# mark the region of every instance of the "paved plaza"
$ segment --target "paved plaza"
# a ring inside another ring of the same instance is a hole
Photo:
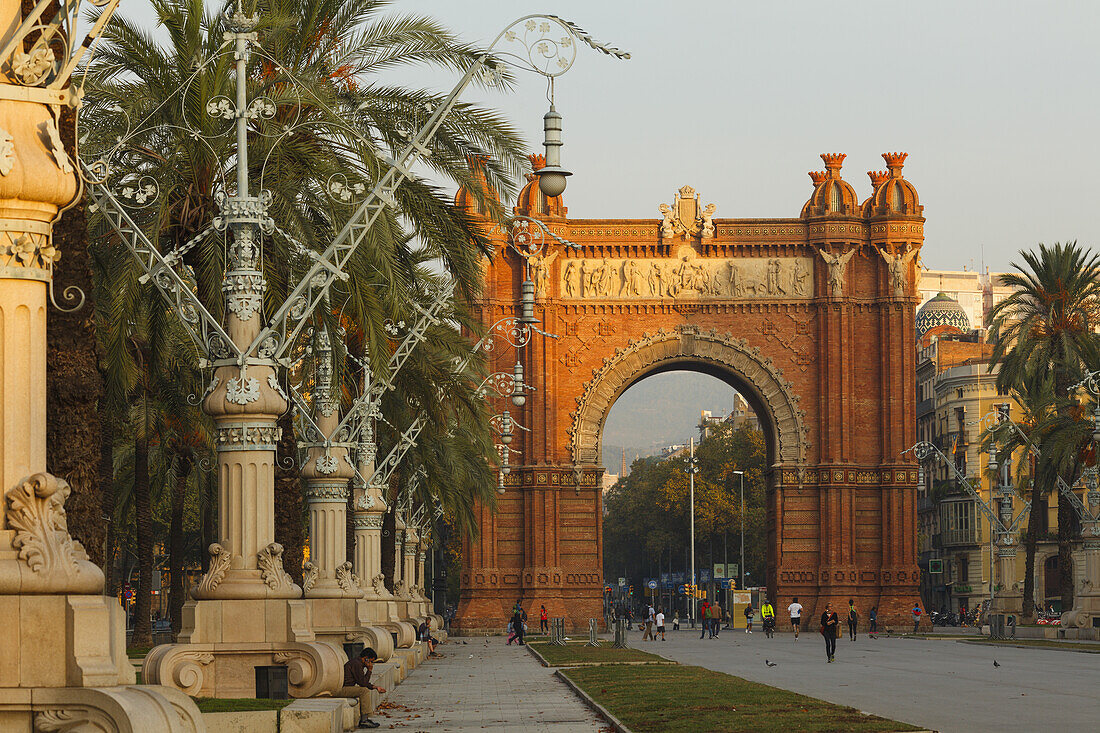
[[[372,717],[386,729],[414,731],[519,731],[526,733],[582,733],[609,730],[606,723],[586,706],[553,674],[554,670],[542,667],[524,647],[506,646],[504,637],[476,638],[454,638],[439,648],[444,658],[426,660],[389,695],[388,705]]]
[[[823,640],[819,633],[805,633],[796,641],[791,633],[782,633],[769,640],[760,630],[749,636],[742,630],[722,631],[718,640],[699,640],[699,629],[669,632],[667,642],[642,642],[638,633],[630,633],[630,646],[658,653],[685,664],[694,664],[859,709],[863,711],[940,731],[1069,730],[1094,730],[1100,717],[1097,683],[1100,678],[1100,655],[1039,648],[993,647],[948,640],[928,640],[880,637],[874,640],[861,633],[856,641],[838,640],[835,664],[826,664]],[[777,666],[767,667],[765,658]]]

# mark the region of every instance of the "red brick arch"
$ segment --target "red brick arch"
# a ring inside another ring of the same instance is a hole
[[[769,460],[773,469],[784,467],[798,468],[808,448],[803,420],[804,412],[798,408],[799,397],[769,356],[762,355],[759,349],[728,333],[720,335],[716,330],[701,333],[691,326],[669,331],[663,329],[643,337],[616,351],[595,374],[580,396],[570,430],[572,457],[575,465],[596,467],[600,463],[603,425],[612,405],[630,386],[655,373],[680,369],[699,371],[712,374],[732,384],[747,398],[758,413],[769,444]]]
[[[519,354],[507,348],[492,352],[492,371],[510,371],[518,358],[533,392],[523,407],[511,411],[523,428],[510,447],[517,450],[496,508],[479,508],[480,535],[464,542],[457,627],[468,630],[502,630],[512,603],[545,608],[577,629],[602,616],[602,513],[600,435],[610,405],[633,383],[659,371],[682,368],[708,372],[738,386],[769,430],[767,586],[781,604],[797,595],[810,615],[825,600],[842,607],[852,597],[862,612],[877,604],[882,623],[901,622],[917,596],[915,464],[901,452],[915,441],[915,371],[914,318],[924,217],[914,189],[901,175],[904,154],[885,155],[889,171],[872,175],[874,191],[862,204],[840,174],[843,155],[823,155],[827,171],[813,174],[814,188],[799,217],[782,219],[720,219],[686,186],[652,219],[570,219],[560,199],[540,199],[534,181],[522,193],[515,213],[538,217],[573,248],[548,239],[540,253],[516,253],[528,243],[497,227],[490,232],[498,245],[477,308],[485,325],[520,314],[522,283],[529,278],[536,289],[535,315],[554,338],[535,337]]]

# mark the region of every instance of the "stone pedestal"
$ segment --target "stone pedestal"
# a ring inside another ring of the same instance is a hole
[[[46,346],[47,300],[54,262],[62,255],[53,245],[52,224],[77,192],[74,166],[63,147],[58,131],[58,91],[37,87],[51,76],[28,78],[36,73],[23,64],[13,78],[0,71],[0,433],[0,731],[176,732],[205,730],[194,702],[175,691],[156,687],[136,687],[134,671],[126,655],[124,614],[116,599],[103,597],[104,576],[67,532],[64,504],[71,490],[65,481],[46,473]],[[13,43],[34,59],[36,53],[48,53],[52,69],[59,44],[39,28],[25,36],[20,1],[0,0],[0,47]]]
[[[1083,534],[1086,538],[1083,550],[1085,569],[1085,576],[1082,586],[1075,596],[1073,609],[1062,614],[1061,625],[1068,635],[1072,634],[1080,638],[1100,638],[1100,522],[1090,521],[1085,523]]]
[[[1016,550],[1014,546],[998,546],[996,557],[996,569],[995,582],[1000,588],[995,592],[990,612],[1014,615],[1018,617],[1022,614],[1023,604],[1023,597],[1016,578],[1017,569]]]

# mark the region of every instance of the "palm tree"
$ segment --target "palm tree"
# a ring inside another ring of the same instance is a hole
[[[1037,252],[1020,252],[1025,265],[1013,264],[1017,272],[1003,275],[1002,282],[1015,291],[990,312],[990,325],[995,344],[991,365],[998,365],[997,387],[1005,392],[1020,388],[1035,371],[1048,374],[1054,415],[1064,427],[1074,421],[1071,387],[1080,378],[1087,365],[1096,365],[1100,354],[1100,336],[1094,331],[1100,323],[1100,256],[1088,253],[1074,242],[1049,246],[1040,244]],[[1076,537],[1077,518],[1070,503],[1060,491],[1058,495],[1060,588],[1063,609],[1071,608],[1073,603],[1072,544]],[[1071,486],[1077,478],[1081,465],[1063,449],[1058,457],[1051,456],[1047,464]],[[1065,443],[1057,438],[1057,431],[1048,429],[1041,446]]]
[[[434,21],[420,17],[381,17],[383,3],[372,0],[320,0],[310,3],[272,0],[261,2],[263,42],[249,68],[250,96],[264,95],[274,102],[274,116],[251,121],[252,178],[272,194],[271,212],[283,231],[264,242],[264,273],[269,285],[266,307],[279,303],[310,263],[303,249],[321,250],[343,224],[350,209],[333,202],[327,183],[338,180],[369,186],[387,170],[387,161],[405,142],[404,135],[424,122],[426,106],[440,103],[442,95],[385,84],[379,74],[399,66],[426,65],[448,70],[466,70],[482,53],[459,42]],[[113,152],[117,170],[155,180],[160,191],[139,222],[162,251],[176,251],[194,240],[217,213],[216,195],[226,189],[233,158],[226,137],[215,136],[220,122],[206,114],[207,104],[218,96],[232,96],[231,60],[220,50],[223,27],[222,15],[207,15],[202,0],[151,0],[168,42],[160,44],[136,23],[117,15],[104,34],[104,47],[89,65],[86,89],[87,150],[94,156]],[[383,330],[384,320],[409,317],[409,299],[421,300],[425,291],[412,242],[443,263],[468,297],[474,294],[480,279],[479,261],[491,249],[480,224],[453,204],[441,188],[414,174],[397,192],[397,208],[379,221],[348,266],[350,280],[331,289],[332,312],[317,317],[333,320],[336,310],[359,327],[370,347],[371,364],[384,365],[392,347]],[[488,190],[509,192],[508,174],[520,170],[523,149],[512,127],[495,114],[470,105],[459,105],[430,144],[432,170],[488,199]],[[116,308],[112,324],[122,333],[104,334],[107,370],[115,369],[114,384],[134,383],[133,365],[125,358],[126,321],[120,316],[144,298],[131,266],[102,272]],[[221,316],[222,237],[213,236],[198,240],[181,258],[194,275],[194,289],[216,318]],[[275,537],[280,541],[300,530],[300,514],[284,496]],[[486,156],[494,160],[475,176],[467,161]],[[282,480],[280,491],[299,492],[296,480]],[[436,392],[423,384],[416,391],[423,396]]]

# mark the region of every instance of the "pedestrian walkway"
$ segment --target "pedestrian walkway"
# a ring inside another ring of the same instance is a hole
[[[443,659],[427,659],[400,685],[390,694],[387,703],[372,717],[385,729],[416,731],[520,731],[524,733],[581,733],[608,730],[607,724],[579,700],[548,668],[542,667],[524,647],[505,645],[504,637],[476,638],[453,638],[439,648]]]
[[[813,629],[796,640],[790,632],[768,640],[762,632],[749,635],[740,630],[722,632],[718,640],[699,640],[697,631],[669,632],[667,642],[642,642],[636,633],[629,636],[630,647],[656,652],[684,664],[692,664],[859,709],[877,715],[940,731],[1068,730],[1095,730],[1100,714],[1100,702],[1095,693],[1100,659],[1098,654],[1047,649],[975,645],[948,639],[870,638],[862,632],[854,643],[845,635],[837,641],[836,664],[827,664],[822,636]]]

